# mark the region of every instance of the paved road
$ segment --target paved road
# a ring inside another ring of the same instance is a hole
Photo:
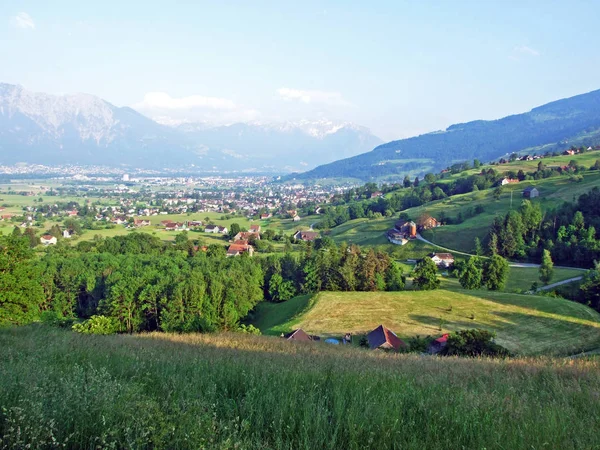
[[[310,230],[312,231],[315,224],[316,226],[317,222],[314,223],[313,222],[310,226]]]
[[[466,256],[475,256],[475,255],[446,248],[432,242],[424,238],[417,232],[417,239],[418,239],[433,246],[446,251]],[[540,264],[529,263],[515,262],[509,262],[509,267],[535,268],[539,268]],[[562,266],[556,266],[555,264],[554,268],[559,268],[579,270],[585,273],[586,269],[572,267]],[[581,277],[576,277],[570,280],[565,280],[565,282],[559,282],[562,284],[566,284],[564,283],[576,280],[581,279]],[[481,256],[481,258],[487,259],[489,257]]]
[[[541,287],[536,290],[536,292],[539,291],[549,290],[555,287],[577,281],[581,280],[584,276],[577,276],[579,277],[575,277],[557,282],[547,285]]]

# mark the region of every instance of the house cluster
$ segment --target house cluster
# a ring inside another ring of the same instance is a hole
[[[419,231],[435,228],[441,226],[441,223],[433,217],[429,215],[424,215],[419,218],[417,222],[410,220],[400,220],[395,223],[394,228],[387,231],[386,236],[389,242],[396,245],[404,245],[409,242],[409,240],[416,238]]]
[[[393,331],[381,324],[366,335],[366,341],[370,350],[400,351],[407,348],[407,344],[398,337]],[[300,328],[280,336],[287,341],[308,342],[322,341],[320,336],[312,335]],[[441,337],[433,339],[428,346],[427,354],[438,354],[446,347],[449,335],[444,333]],[[341,340],[341,344],[352,344],[352,337],[351,333],[347,333]],[[323,342],[334,344],[339,344],[340,340],[329,338]]]

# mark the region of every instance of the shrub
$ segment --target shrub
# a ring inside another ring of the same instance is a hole
[[[100,315],[95,315],[80,323],[75,323],[72,327],[73,331],[86,334],[92,334],[105,335],[114,334],[119,331],[119,325],[114,318]]]
[[[236,331],[242,333],[256,335],[261,335],[261,330],[252,325],[247,325],[241,324]]]
[[[486,330],[478,329],[469,329],[451,333],[448,338],[446,346],[442,351],[443,355],[467,356],[471,357],[482,356],[497,356],[504,357],[510,355],[508,350],[494,342],[495,333]]]

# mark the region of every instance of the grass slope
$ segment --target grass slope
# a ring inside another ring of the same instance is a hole
[[[234,335],[178,335],[162,334],[103,336],[85,336],[62,330],[34,326],[0,330],[0,448],[63,448],[248,449],[443,449],[472,448],[504,449],[559,448],[564,449],[597,448],[600,444],[600,396],[600,360],[508,359],[504,360],[423,358],[413,355],[396,355],[338,346],[294,343],[275,338]]]
[[[296,328],[302,328],[309,333],[327,336],[342,336],[347,332],[362,334],[371,330],[382,323],[394,330],[401,337],[436,335],[446,332],[475,327],[496,331],[497,342],[514,352],[525,355],[548,354],[568,354],[600,347],[600,314],[583,305],[559,298],[480,291],[450,290],[441,289],[432,291],[375,292],[371,293],[355,292],[325,292],[318,294],[309,302],[304,298],[293,299],[291,304],[269,305],[261,304],[257,310],[254,324],[267,334],[278,334]]]

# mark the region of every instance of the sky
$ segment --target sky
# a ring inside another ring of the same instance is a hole
[[[428,0],[394,1],[197,1],[125,1],[1,0],[0,5],[0,82],[19,84],[30,90],[57,94],[92,93],[118,106],[131,106],[152,117],[167,121],[205,121],[222,124],[243,121],[331,120],[352,122],[366,127],[386,141],[447,128],[451,124],[480,119],[494,119],[525,111],[550,101],[600,89],[600,35],[597,31],[600,1],[505,0],[473,1]]]

